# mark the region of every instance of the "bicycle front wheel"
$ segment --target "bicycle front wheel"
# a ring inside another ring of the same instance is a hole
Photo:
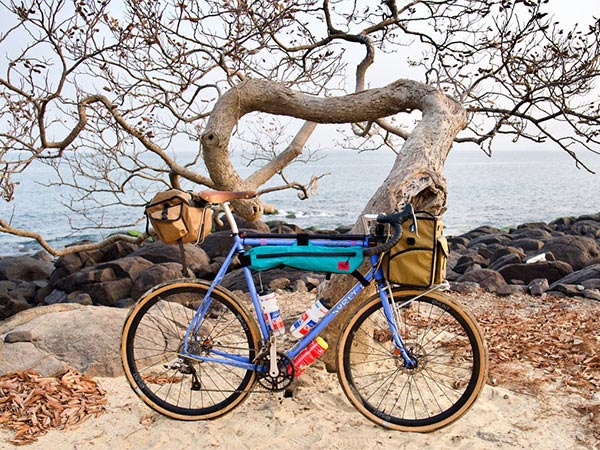
[[[209,287],[208,283],[199,280],[170,282],[156,287],[141,298],[127,317],[122,334],[121,351],[123,366],[127,379],[137,394],[153,409],[172,418],[187,420],[212,419],[229,412],[246,398],[253,386],[256,378],[254,371],[228,364],[222,361],[253,361],[259,344],[259,332],[256,323],[241,304],[226,289],[216,288],[209,299],[205,296]],[[184,336],[192,318],[199,307],[207,310],[195,334],[188,337],[188,351],[196,356],[212,357],[215,361],[207,361],[182,355]]]
[[[408,302],[422,292],[396,289],[393,293],[398,329],[411,358],[417,362],[414,368],[406,368],[404,360],[394,343],[379,295],[370,298],[361,304],[342,332],[338,348],[338,375],[342,388],[353,405],[367,418],[383,427],[404,431],[430,432],[448,425],[462,416],[473,404],[484,385],[487,373],[487,351],[482,334],[474,319],[446,295],[439,293],[431,293]]]

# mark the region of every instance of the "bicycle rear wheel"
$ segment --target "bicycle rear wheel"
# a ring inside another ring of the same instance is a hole
[[[446,295],[439,293],[430,293],[397,309],[397,322],[401,336],[410,355],[417,363],[416,368],[406,368],[402,357],[394,344],[379,296],[373,296],[362,303],[343,329],[338,348],[338,377],[345,393],[353,405],[370,420],[384,427],[404,431],[430,432],[448,425],[462,416],[473,404],[484,385],[487,373],[487,351],[482,333],[473,318]],[[396,289],[393,293],[396,306],[401,305],[421,292]]]
[[[256,379],[254,371],[218,362],[212,362],[181,356],[185,332],[194,314],[200,305],[206,305],[207,299],[205,295],[209,287],[208,283],[199,281],[175,281],[158,286],[143,296],[129,314],[124,325],[121,346],[121,353],[124,371],[129,382],[137,394],[154,410],[176,419],[193,420],[216,418],[230,411],[244,400],[252,389]],[[223,360],[222,353],[252,362],[255,357],[260,335],[256,323],[241,304],[225,289],[218,288],[213,291],[207,311],[196,335],[189,338],[188,351],[195,355],[208,356]]]

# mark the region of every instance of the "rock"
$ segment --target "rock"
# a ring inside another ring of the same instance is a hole
[[[217,257],[226,257],[231,248],[233,241],[230,231],[221,231],[219,232],[214,232],[207,236],[205,240],[200,246],[206,253],[211,261]]]
[[[450,290],[461,293],[473,293],[481,291],[481,286],[475,282],[466,281],[464,282],[450,282]]]
[[[288,289],[291,285],[292,283],[290,279],[286,277],[279,277],[271,280],[268,285],[271,290],[283,290]]]
[[[306,284],[303,280],[299,279],[294,283],[294,291],[303,293],[308,292],[308,289]]]
[[[579,220],[570,227],[569,233],[588,237],[594,239],[600,237],[600,223],[596,221],[587,219],[589,220]]]
[[[118,301],[124,298],[131,297],[133,282],[128,278],[124,278],[118,280],[87,284],[80,287],[81,291],[90,295],[95,305],[110,306],[117,306]]]
[[[7,280],[16,281],[14,280],[30,281],[44,279],[49,279],[54,267],[52,263],[31,257],[32,256],[19,256],[13,257],[10,256],[0,259],[0,280]]]
[[[549,289],[549,281],[545,278],[539,278],[533,280],[528,284],[527,289],[530,294],[536,296],[540,296]]]
[[[50,376],[71,368],[91,376],[113,377],[122,375],[121,360],[119,352],[121,328],[127,314],[127,310],[104,307],[84,306],[76,304],[59,304],[55,305],[33,308],[15,315],[0,324],[0,374],[20,370],[33,369],[40,372],[43,376]]]
[[[510,254],[514,254],[518,255],[522,259],[526,257],[525,252],[521,249],[511,246],[507,246],[498,249],[492,253],[489,259],[490,264],[494,262],[498,259],[502,257]]]
[[[15,298],[24,300],[30,303],[34,302],[36,291],[36,286],[31,282],[21,282],[17,284],[16,288],[10,291],[10,295]]]
[[[576,220],[575,217],[563,217],[555,220],[549,223],[550,228],[554,228],[558,231],[563,231],[569,228],[574,221]]]
[[[67,301],[67,294],[66,292],[55,289],[48,296],[44,298],[44,304],[49,305],[60,303],[63,303]]]
[[[491,226],[487,225],[483,225],[476,228],[462,235],[467,237],[470,239],[474,239],[474,238],[483,234],[500,234],[504,232],[498,228]]]
[[[100,249],[101,254],[101,258],[96,262],[104,262],[111,261],[119,259],[124,258],[129,255],[140,247],[140,245],[125,241],[117,241],[105,247]]]
[[[584,290],[583,286],[579,285],[569,284],[558,283],[557,285],[556,283],[551,286],[552,290],[562,293],[570,297],[573,296],[577,296],[582,295]]]
[[[66,303],[76,303],[82,305],[86,305],[90,306],[93,305],[93,301],[91,296],[89,294],[82,292],[74,292],[70,294],[69,294],[66,299]]]
[[[600,289],[600,278],[591,278],[593,279],[588,279],[580,283],[581,284],[586,288],[589,289]],[[584,270],[586,269],[581,269]]]
[[[53,263],[53,259],[51,255],[45,250],[41,250],[30,256],[32,257],[32,258],[49,263]]]
[[[161,242],[154,242],[141,247],[129,255],[131,257],[141,257],[153,263],[158,264],[173,262],[181,264],[181,257],[178,245],[168,245]],[[197,265],[206,265],[210,264],[210,258],[202,248],[191,244],[185,244],[184,246],[186,261],[188,265],[196,264]]]
[[[489,261],[486,259],[477,252],[472,251],[462,256],[457,260],[456,265],[452,269],[455,273],[464,274],[477,263],[480,267],[487,267]]]
[[[496,292],[495,290],[496,295],[502,296],[519,295],[527,293],[527,287],[519,285],[513,285],[507,284],[505,285],[501,285],[497,287]]]
[[[547,278],[550,284],[562,278],[573,271],[570,265],[561,261],[544,261],[531,264],[514,264],[505,266],[498,270],[498,271],[509,284],[513,280],[521,280],[526,284],[528,284],[535,279],[540,278]]]
[[[470,241],[470,239],[464,236],[458,236],[454,237],[451,237],[447,238],[448,243],[451,249],[455,249],[458,245],[458,247],[466,248]]]
[[[584,297],[588,298],[593,300],[600,301],[600,290],[596,289],[585,289],[582,293]]]
[[[95,266],[95,270],[111,270],[117,278],[123,278],[127,277],[134,281],[140,273],[153,265],[154,263],[145,258],[140,256],[127,256],[115,260],[102,263]],[[203,263],[207,262],[201,257]],[[187,257],[187,249],[186,251],[186,259]]]
[[[235,219],[239,229],[251,230],[256,231],[262,233],[270,233],[270,228],[268,224],[261,221],[251,222],[244,219],[234,214]],[[223,226],[216,224],[215,228],[215,232],[230,230],[229,224],[224,216],[222,216],[221,219]]]
[[[85,268],[62,279],[58,280],[54,283],[55,288],[67,292],[73,292],[78,290],[83,286],[90,284],[117,280],[117,277],[113,269],[108,267],[102,268],[98,268],[98,266],[94,266]]]
[[[523,228],[519,227],[510,233],[512,240],[527,238],[527,239],[540,240],[544,240],[551,239],[552,235],[549,229],[541,228],[533,228],[525,227]]]
[[[286,268],[278,268],[259,273],[264,287],[268,286],[272,289],[286,289],[290,286],[295,285],[296,281],[302,279],[308,286],[313,283],[306,281],[310,279],[315,280],[324,279],[324,274],[308,272]],[[232,291],[240,290],[244,292],[248,291],[244,274],[242,270],[238,269],[227,274],[224,278],[222,283],[224,287]],[[282,284],[281,288],[277,281],[272,288],[273,280],[282,279],[287,280]],[[259,275],[255,273],[254,278],[258,289],[261,283],[257,280]]]
[[[509,253],[497,259],[491,264],[490,263],[489,269],[494,270],[498,270],[503,267],[507,265],[514,264],[519,264],[523,261],[519,253]]]
[[[5,280],[0,280],[0,293],[7,293],[17,287],[17,283],[15,281]]]
[[[506,284],[505,279],[497,272],[493,270],[487,269],[477,269],[469,272],[460,277],[457,281],[459,282],[474,282],[478,284],[484,289],[494,292],[498,287]]]
[[[4,337],[4,343],[30,342],[32,341],[32,335],[31,331],[14,331],[7,333]]]
[[[584,268],[580,270],[570,273],[558,280],[554,280],[556,284],[560,283],[565,284],[584,284],[587,280],[600,279],[600,264],[596,264]],[[594,287],[589,285],[585,287]]]
[[[600,249],[594,240],[586,237],[569,235],[552,239],[545,243],[541,250],[543,252],[552,252],[557,260],[569,263],[576,271],[581,269],[590,264],[594,259],[600,255]]]
[[[493,234],[489,235],[487,234],[479,236],[473,239],[469,242],[468,247],[472,247],[478,244],[492,245],[493,244],[501,244],[509,242],[510,238],[506,234],[502,233],[503,234]]]
[[[307,288],[310,290],[317,288],[323,281],[325,279],[325,275],[323,274],[313,274],[311,275],[307,275],[304,281],[305,281]]]
[[[543,241],[533,239],[525,238],[520,238],[512,241],[511,244],[514,247],[520,248],[525,252],[538,252],[544,245]]]
[[[299,233],[303,231],[303,230],[296,226],[280,222],[282,221],[268,221],[267,224],[271,233],[280,234],[288,234]]]
[[[154,265],[141,272],[133,282],[130,295],[125,296],[122,298],[130,297],[134,299],[137,299],[148,290],[153,287],[164,282],[183,278],[181,264],[172,262],[170,263],[166,263]]]
[[[32,305],[24,299],[14,298],[6,294],[0,294],[0,320],[7,318],[19,312],[32,308]]]

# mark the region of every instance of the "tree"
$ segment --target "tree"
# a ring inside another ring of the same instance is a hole
[[[56,167],[61,184],[77,188],[81,194],[70,202],[72,209],[88,216],[108,204],[143,205],[150,187],[179,177],[194,184],[220,189],[257,189],[300,155],[317,122],[352,123],[353,146],[388,146],[399,154],[391,174],[366,209],[390,210],[406,200],[440,213],[445,203],[445,185],[441,170],[452,141],[474,143],[490,154],[499,135],[553,144],[570,153],[577,165],[582,151],[598,152],[598,102],[590,96],[598,75],[598,47],[599,25],[597,19],[585,30],[563,31],[544,10],[546,1],[386,1],[379,3],[341,0],[158,2],[145,0],[78,2],[29,0],[21,3],[1,2],[7,24],[0,40],[8,64],[0,78],[2,163],[4,168],[0,184],[3,199],[10,201],[14,193],[13,174],[25,171],[35,159]],[[228,158],[231,134],[239,134],[238,120],[253,110],[307,119],[293,138],[250,177],[242,180]],[[411,52],[410,63],[421,70],[422,83],[400,81],[365,91],[376,54],[389,53],[403,61],[402,50],[409,46],[423,53]],[[336,97],[347,92],[344,80],[353,68],[348,59],[359,52],[363,55],[355,68],[353,95]],[[239,213],[256,220],[264,207],[260,201],[236,205]],[[185,160],[173,148],[189,141],[202,141],[197,153]],[[1,231],[19,233],[5,216],[1,221]],[[425,117],[412,130],[413,111],[425,111]],[[90,218],[91,226],[117,226],[103,220]],[[367,108],[352,108],[355,101],[370,103]]]
[[[546,0],[425,0],[403,1],[291,0],[287,1],[209,0],[200,2],[139,0],[89,2],[58,0],[29,0],[18,3],[2,0],[4,28],[0,35],[0,47],[7,63],[0,77],[0,160],[4,168],[0,181],[0,191],[6,202],[14,198],[13,174],[25,172],[36,159],[56,168],[60,183],[79,190],[69,207],[85,215],[108,204],[143,205],[158,183],[186,182],[218,189],[258,189],[300,155],[318,123],[349,123],[347,136],[355,147],[388,147],[397,152],[396,161],[383,185],[365,207],[365,211],[389,211],[408,201],[435,213],[443,213],[446,197],[443,164],[453,143],[473,143],[490,155],[500,136],[550,144],[569,153],[576,164],[590,170],[579,157],[584,152],[598,153],[600,105],[594,91],[599,75],[600,22],[594,18],[586,28],[563,29],[548,13]],[[290,116],[306,121],[263,165],[243,180],[228,158],[232,143],[244,131],[244,116],[260,121],[256,112]],[[387,67],[397,64],[396,81],[367,90],[376,55],[387,55]],[[255,221],[263,212],[261,200],[236,204],[237,213]],[[0,231],[30,236],[42,241],[41,236],[13,228],[9,218],[0,218]],[[200,143],[195,154],[185,160],[174,148],[190,141]],[[404,60],[410,63],[421,81],[405,80]],[[104,226],[103,218],[91,220],[93,226]],[[45,245],[55,255],[65,253]],[[349,89],[347,78],[355,79]]]

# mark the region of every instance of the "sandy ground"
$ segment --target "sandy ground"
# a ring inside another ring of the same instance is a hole
[[[448,427],[430,434],[405,433],[385,430],[371,423],[355,410],[346,399],[337,381],[337,376],[326,372],[322,363],[318,362],[304,373],[292,399],[279,394],[255,393],[233,412],[214,421],[200,422],[181,422],[166,418],[146,407],[129,387],[124,377],[95,379],[107,393],[106,413],[88,420],[73,430],[52,430],[35,442],[22,447],[28,449],[173,449],[198,448],[256,449],[268,447],[286,449],[491,449],[600,449],[600,371],[598,363],[600,356],[600,304],[586,300],[542,299],[525,296],[500,298],[487,294],[464,296],[462,302],[470,305],[486,332],[490,349],[490,370],[489,383],[471,410],[462,418]],[[17,448],[8,442],[10,432],[0,430],[0,448]]]

